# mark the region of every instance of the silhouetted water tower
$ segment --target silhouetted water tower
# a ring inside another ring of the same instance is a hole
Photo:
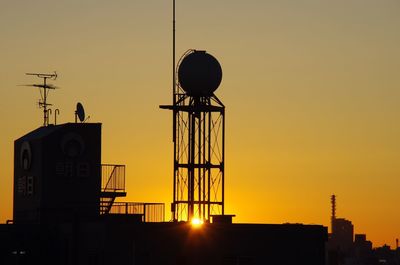
[[[173,201],[171,208],[174,221],[189,221],[195,218],[208,222],[212,215],[224,215],[224,175],[225,121],[225,105],[214,95],[214,91],[218,88],[222,79],[222,70],[218,61],[205,51],[189,50],[180,60],[177,71],[178,81],[174,89],[173,106],[159,106],[164,109],[169,109],[173,111],[174,172]]]

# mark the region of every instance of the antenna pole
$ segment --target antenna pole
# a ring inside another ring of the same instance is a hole
[[[43,77],[44,81],[44,89],[43,87],[44,91],[43,98],[44,119],[43,126],[47,126],[48,125],[48,121],[47,114],[48,116],[47,109],[47,90],[46,85],[47,85],[46,83],[47,77]]]
[[[176,160],[175,162],[177,150],[176,143],[176,134],[177,128],[176,124],[177,118],[177,112],[175,108],[177,100],[176,76],[176,20],[176,5],[175,0],[173,0],[173,14],[172,42],[173,40],[172,47],[172,82],[173,88],[172,86],[173,106],[173,135],[172,135],[174,146],[174,156],[173,174],[174,178],[173,185],[173,202],[171,205],[171,215],[173,221],[177,221],[176,208],[175,201],[177,200],[176,195]]]
[[[49,118],[48,111],[47,107],[52,105],[48,103],[47,104],[47,99],[48,89],[53,87],[51,85],[47,85],[47,79],[49,78],[53,80],[56,80],[57,76],[56,72],[53,73],[55,74],[32,73],[26,73],[26,75],[33,75],[43,79],[43,85],[31,85],[36,87],[43,88],[42,101],[39,101],[39,107],[43,107],[43,126],[48,126],[49,122]]]
[[[176,101],[175,95],[176,93],[176,71],[175,67],[176,61],[175,63],[176,51],[176,40],[175,42],[176,34],[176,22],[175,18],[176,14],[175,7],[175,0],[173,0],[173,48],[172,46],[173,52],[173,63],[172,61],[173,67],[172,66],[173,76],[173,105],[175,105]]]

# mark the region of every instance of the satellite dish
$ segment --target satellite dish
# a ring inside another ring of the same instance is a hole
[[[84,122],[85,120],[85,113],[83,105],[79,102],[78,102],[76,106],[75,117],[75,122],[77,122],[76,117],[78,117],[81,122]]]

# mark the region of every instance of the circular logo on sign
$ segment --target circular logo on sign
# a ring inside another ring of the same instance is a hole
[[[85,147],[84,142],[81,136],[75,133],[67,133],[63,138],[62,143],[61,141],[61,146],[63,153],[72,158],[80,156],[84,151]]]
[[[25,170],[29,170],[31,166],[32,160],[32,155],[31,148],[29,142],[26,141],[22,143],[20,151],[20,163],[23,169]]]

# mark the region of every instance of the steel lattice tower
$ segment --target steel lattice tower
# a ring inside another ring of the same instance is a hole
[[[173,111],[174,172],[173,201],[171,205],[172,217],[174,221],[190,221],[196,218],[209,223],[211,215],[224,215],[224,190],[225,130],[225,106],[213,93],[220,83],[222,76],[222,71],[218,62],[215,58],[203,51],[189,50],[180,61],[178,69],[179,80],[174,91],[173,106],[159,106]]]

